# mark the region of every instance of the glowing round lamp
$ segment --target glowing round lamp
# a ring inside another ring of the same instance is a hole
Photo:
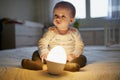
[[[55,46],[57,47],[52,48],[48,55],[46,60],[47,64],[48,73],[53,74],[60,74],[64,69],[64,65],[65,67],[67,56],[66,58],[66,53],[63,47],[59,46]]]

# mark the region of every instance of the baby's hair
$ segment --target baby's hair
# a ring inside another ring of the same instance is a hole
[[[66,9],[71,11],[71,17],[73,17],[74,19],[76,12],[75,8],[71,3],[63,1],[62,1],[60,2],[59,2],[55,5],[54,10],[58,8],[61,8]]]

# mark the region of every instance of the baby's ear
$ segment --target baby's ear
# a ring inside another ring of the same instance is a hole
[[[70,22],[73,23],[74,23],[75,19],[76,18],[71,18]]]

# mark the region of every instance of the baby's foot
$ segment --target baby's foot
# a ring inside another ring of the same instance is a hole
[[[76,63],[66,63],[64,70],[73,72],[81,70],[80,69],[80,65],[79,65]]]
[[[42,70],[42,63],[38,63],[34,61],[27,59],[23,59],[21,63],[22,67],[26,69],[35,70]]]

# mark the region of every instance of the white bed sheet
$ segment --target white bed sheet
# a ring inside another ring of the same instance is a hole
[[[0,80],[120,80],[120,49],[116,48],[107,48],[103,46],[86,46],[84,50],[84,54],[87,58],[87,65],[85,67],[81,68],[79,72],[72,72],[64,71],[61,75],[57,76],[54,76],[47,74],[47,70],[43,70],[37,71],[22,69],[21,66],[21,61],[24,57],[25,58],[31,59],[32,54],[36,49],[37,51],[37,47],[27,47],[19,48],[15,49],[5,50],[0,51]]]

